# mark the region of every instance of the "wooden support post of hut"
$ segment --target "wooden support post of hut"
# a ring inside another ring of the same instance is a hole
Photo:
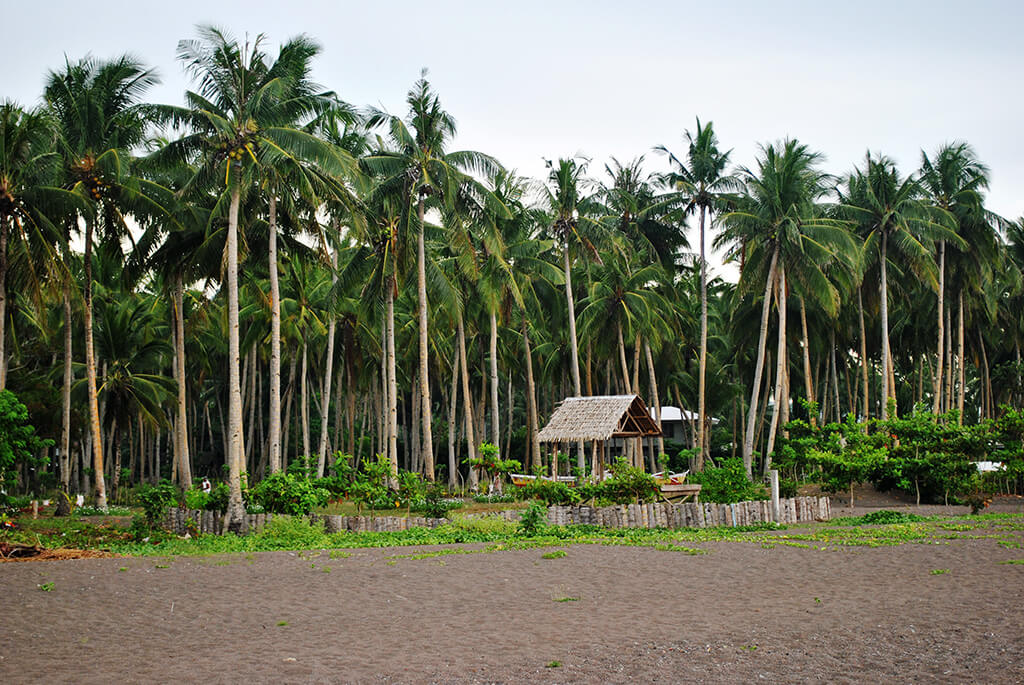
[[[567,397],[558,406],[548,422],[538,435],[539,442],[556,444],[561,443],[590,442],[596,444],[592,454],[596,454],[598,463],[593,464],[593,473],[603,481],[606,458],[606,442],[614,438],[626,439],[638,439],[661,436],[661,431],[657,423],[651,416],[644,402],[636,395]]]

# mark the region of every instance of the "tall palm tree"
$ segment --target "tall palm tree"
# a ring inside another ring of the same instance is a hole
[[[716,242],[730,247],[730,258],[745,257],[745,268],[741,276],[740,288],[749,291],[753,283],[765,282],[757,353],[742,456],[749,476],[752,470],[754,431],[757,416],[771,300],[774,292],[779,319],[776,359],[775,406],[764,461],[765,471],[770,467],[774,435],[789,399],[785,391],[787,358],[786,347],[787,271],[806,295],[815,298],[826,312],[835,312],[840,304],[838,291],[823,271],[823,266],[831,260],[857,254],[845,222],[826,217],[817,202],[828,191],[830,177],[818,167],[823,157],[793,138],[776,145],[763,146],[757,172],[745,168],[740,171],[745,185],[745,195],[737,199],[737,209],[723,216],[725,229]]]
[[[158,163],[192,162],[197,170],[189,184],[208,189],[223,184],[227,194],[219,203],[215,217],[227,216],[224,271],[227,289],[229,358],[227,459],[229,467],[228,529],[238,531],[244,524],[244,505],[241,498],[242,440],[242,407],[240,379],[238,272],[239,214],[243,193],[250,193],[261,169],[287,164],[293,167],[310,162],[326,173],[340,177],[352,172],[356,164],[345,152],[292,125],[305,112],[313,113],[322,100],[314,97],[312,104],[296,96],[296,80],[305,74],[302,68],[318,48],[305,37],[293,39],[281,46],[277,59],[272,60],[261,48],[266,36],[260,35],[250,44],[243,44],[214,27],[199,27],[199,39],[179,41],[178,57],[198,85],[198,91],[186,91],[186,107],[163,106],[160,111],[165,120],[187,128],[186,134],[156,153]]]
[[[919,176],[919,182],[931,203],[940,210],[948,214],[958,235],[962,235],[964,228],[986,224],[981,194],[988,184],[988,169],[977,158],[972,148],[964,142],[955,142],[942,145],[932,158],[922,151],[922,161]],[[944,367],[944,353],[945,336],[952,335],[945,329],[946,253],[946,240],[940,237],[938,241],[938,285],[937,354],[934,378],[933,413],[940,413]],[[988,238],[985,242],[991,245],[991,234],[983,229],[976,238]],[[960,249],[964,249],[966,243],[960,242]]]
[[[161,189],[131,173],[129,152],[144,140],[150,110],[141,100],[148,89],[157,82],[156,74],[132,58],[125,56],[106,62],[86,58],[74,63],[67,61],[63,70],[49,73],[44,93],[48,109],[57,122],[59,147],[64,161],[64,185],[80,196],[87,204],[87,210],[81,213],[85,228],[84,262],[85,338],[86,368],[97,504],[101,508],[106,507],[106,495],[97,384],[96,358],[93,339],[93,302],[92,263],[94,233],[98,228],[106,239],[113,239],[128,232],[124,214],[133,207],[158,208],[166,214],[166,210],[157,200]]]
[[[711,121],[702,127],[699,117],[696,122],[696,133],[686,132],[688,149],[685,161],[670,152],[663,146],[656,148],[668,156],[673,168],[663,179],[686,198],[686,212],[698,211],[699,250],[701,307],[701,322],[698,381],[698,433],[696,469],[702,471],[705,455],[705,433],[707,424],[705,391],[706,383],[708,323],[707,275],[705,248],[705,219],[710,216],[713,227],[713,211],[722,205],[722,200],[725,195],[737,189],[738,184],[735,178],[725,173],[731,151],[722,152],[718,148],[718,142]]]
[[[946,217],[946,212],[934,211],[923,202],[920,186],[911,177],[901,178],[894,163],[884,156],[873,157],[868,153],[864,169],[858,169],[848,178],[846,192],[841,191],[844,208],[858,224],[865,243],[865,253],[877,256],[879,268],[879,286],[881,321],[882,389],[881,418],[886,420],[889,410],[889,402],[896,399],[895,389],[892,385],[892,352],[890,346],[889,301],[887,269],[892,249],[903,258],[915,275],[935,286],[935,268],[930,248],[934,240],[958,241],[956,234],[941,223]]]
[[[493,194],[467,173],[474,172],[488,177],[501,167],[492,157],[476,151],[451,151],[447,149],[456,134],[456,120],[442,108],[439,97],[432,89],[424,71],[408,94],[406,101],[409,111],[407,120],[375,111],[369,121],[371,125],[386,123],[393,149],[380,151],[363,158],[362,162],[373,172],[385,178],[384,185],[401,189],[408,204],[404,222],[410,222],[413,207],[416,213],[417,239],[417,317],[419,332],[419,378],[422,414],[422,448],[425,454],[433,455],[432,427],[432,409],[429,378],[427,276],[427,262],[424,233],[425,214],[429,203],[435,206],[452,206],[460,187],[468,186],[490,206],[496,206]],[[432,458],[425,461],[427,479],[434,480]]]

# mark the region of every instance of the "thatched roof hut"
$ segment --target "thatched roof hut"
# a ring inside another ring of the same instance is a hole
[[[618,395],[612,396],[566,397],[555,411],[547,424],[538,434],[539,442],[570,443],[580,441],[605,441],[615,438],[632,438],[657,436],[661,434],[658,424],[650,415],[642,399],[636,395]]]

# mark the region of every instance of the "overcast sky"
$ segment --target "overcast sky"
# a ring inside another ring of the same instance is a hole
[[[89,53],[104,59],[127,52],[156,67],[164,81],[150,94],[153,101],[179,103],[188,83],[174,55],[177,41],[195,36],[195,24],[214,24],[239,37],[267,33],[274,53],[278,42],[304,32],[324,45],[313,76],[352,104],[370,104],[404,115],[404,96],[423,68],[460,127],[456,148],[485,151],[525,176],[544,177],[543,159],[580,153],[592,158],[591,175],[600,178],[609,155],[624,161],[645,153],[653,170],[664,164],[649,150],[658,143],[683,153],[683,130],[694,128],[695,117],[713,121],[722,145],[739,165],[754,165],[759,144],[793,136],[826,154],[828,171],[843,173],[862,160],[867,149],[891,156],[905,173],[917,168],[921,153],[958,138],[970,142],[991,170],[990,209],[1012,219],[1024,215],[1024,138],[1022,134],[1024,53],[1019,41],[1024,5],[1009,1],[939,2],[719,2],[569,1],[465,2],[252,2],[179,0],[157,3],[115,0],[85,2],[0,0],[6,25],[0,97],[31,105],[39,100],[46,72]]]

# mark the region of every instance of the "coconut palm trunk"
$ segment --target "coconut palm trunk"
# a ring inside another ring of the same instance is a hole
[[[93,222],[91,218],[86,220],[86,231],[84,251],[84,313],[86,370],[90,419],[93,451],[93,463],[96,497],[96,506],[101,509],[106,509],[107,503],[104,470],[103,447],[97,386],[96,359],[93,339],[92,264]]]
[[[887,232],[883,231],[881,238],[880,279],[880,287],[881,295],[880,299],[882,347],[882,393],[881,418],[884,422],[888,417],[888,407],[890,395],[889,356],[890,351],[889,344],[888,311],[887,278]]]
[[[766,476],[771,468],[771,458],[774,448],[776,433],[784,419],[786,412],[784,406],[788,404],[788,396],[786,372],[786,367],[788,359],[786,337],[786,288],[785,265],[778,265],[778,272],[776,301],[778,306],[778,337],[776,359],[775,404],[772,415],[764,458],[764,466],[763,471]]]
[[[425,455],[425,465],[424,474],[428,481],[434,481],[434,457],[432,437],[432,418],[429,376],[427,300],[425,268],[425,249],[424,226],[425,207],[422,195],[418,204],[419,229],[417,248],[418,252],[417,265],[418,316],[419,328],[419,375],[422,409],[422,448]]]
[[[318,477],[324,477],[326,463],[328,434],[328,414],[330,405],[331,387],[335,342],[336,322],[337,318],[332,310],[329,315],[325,364],[321,402],[321,426],[318,453]],[[336,251],[332,256],[332,285],[337,282],[337,274],[336,270],[337,256]]]
[[[394,294],[395,286],[393,276],[389,276],[385,285],[386,328],[384,346],[386,350],[386,362],[387,420],[386,424],[387,448],[391,469],[392,484],[397,486],[398,463],[397,440],[397,390],[396,367],[396,353],[394,337]]]
[[[175,278],[174,291],[174,308],[176,335],[176,349],[175,360],[178,384],[177,393],[177,414],[175,426],[179,450],[179,484],[187,490],[192,486],[191,466],[187,428],[187,407],[186,380],[184,314],[183,315],[184,299],[183,295],[184,287],[182,274],[178,273]]]
[[[655,420],[660,431],[662,429],[661,416],[661,406],[659,393],[652,352],[648,341],[644,339],[644,349],[649,372],[649,380],[651,391],[651,397],[655,414]],[[664,438],[663,434],[658,433],[657,442],[658,455],[665,453]]]
[[[271,193],[269,201],[268,265],[271,296],[271,339],[269,405],[268,409],[269,419],[268,439],[269,449],[269,467],[272,474],[282,469],[281,454],[281,324],[280,293],[277,246],[276,205],[276,195]]]
[[[765,288],[760,325],[758,347],[755,362],[755,373],[753,381],[750,404],[748,410],[743,453],[744,464],[748,477],[752,477],[753,452],[761,386],[767,340],[768,322],[778,259],[778,247],[776,246],[771,258]]]
[[[71,391],[73,379],[72,315],[70,286],[70,279],[64,283],[63,292],[63,302],[65,326],[64,337],[64,361],[63,378],[62,411],[61,454],[60,460],[62,492],[68,493],[70,485],[70,461],[71,413]]]
[[[563,251],[563,262],[565,281],[565,288],[568,311],[568,320],[570,336],[570,355],[571,375],[573,383],[573,392],[575,396],[582,396],[578,354],[578,345],[574,299],[571,275],[571,265],[569,251],[569,238],[567,235]],[[582,469],[585,464],[583,441],[578,441],[577,446],[577,466]]]
[[[466,353],[464,324],[462,312],[458,311],[457,331],[459,351],[459,360],[461,372],[464,403],[464,416],[468,458],[471,460],[476,458],[476,450],[473,421],[472,397],[469,379],[467,358]],[[469,487],[476,490],[478,484],[478,470],[472,467],[469,470]]]
[[[965,337],[964,304],[963,291],[961,290],[958,295],[958,331],[957,354],[958,384],[957,404],[958,418],[958,424],[962,425],[963,421],[965,394],[965,361],[964,357]]]
[[[499,404],[498,372],[497,357],[497,341],[498,335],[496,313],[490,312],[490,356],[489,360],[490,364],[491,428],[492,442],[496,447],[500,447]]]
[[[456,424],[459,372],[459,349],[454,345],[451,365],[452,373],[448,409],[448,482],[450,487],[454,489],[458,486],[458,467],[456,449]]]
[[[699,249],[700,273],[701,322],[699,356],[698,387],[698,409],[697,470],[702,471],[704,462],[705,456],[706,398],[707,335],[708,331],[707,296],[707,280],[705,250],[705,220],[706,208],[702,203],[699,214]]]
[[[301,432],[303,448],[303,457],[308,465],[308,460],[311,454],[310,447],[309,415],[308,404],[308,349],[305,332],[303,332],[301,364],[300,373],[300,412]]]
[[[857,292],[860,335],[860,363],[862,375],[863,391],[862,405],[863,417],[866,426],[869,418],[870,410],[869,389],[870,385],[869,380],[868,360],[866,346],[866,336],[863,305],[862,288],[858,287]]]
[[[525,355],[527,384],[527,393],[526,397],[527,405],[530,463],[532,469],[541,466],[541,455],[538,434],[538,416],[536,396],[536,389],[532,361],[532,354],[525,311],[522,318],[521,331]]]
[[[7,364],[5,340],[6,336],[6,283],[7,261],[8,226],[6,221],[1,221],[0,226],[0,391],[6,389]]]
[[[242,400],[240,380],[240,345],[238,277],[238,226],[240,199],[240,187],[237,180],[231,190],[226,247],[227,251],[228,347],[229,380],[228,387],[228,420],[229,424],[227,454],[229,470],[229,500],[226,514],[228,530],[235,533],[244,532],[245,520],[245,507],[242,499],[241,480],[241,468],[245,458],[242,452]]]
[[[942,383],[943,377],[943,345],[945,332],[944,325],[944,283],[945,261],[945,241],[940,241],[938,251],[939,259],[938,304],[937,354],[934,381],[933,413],[938,414],[941,409]]]
[[[806,312],[806,307],[804,298],[800,296],[800,310],[804,376],[806,400],[810,403],[815,403],[814,386],[811,369],[809,349],[809,341]],[[809,414],[809,422],[812,427],[817,426],[817,411],[811,411]]]

